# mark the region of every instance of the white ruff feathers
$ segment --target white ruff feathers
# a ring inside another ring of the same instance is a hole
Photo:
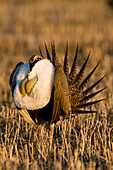
[[[42,60],[37,62],[30,73],[29,72],[29,64],[28,62],[22,65],[17,75],[16,80],[16,86],[13,95],[15,105],[19,107],[20,108],[31,110],[33,110],[41,108],[47,105],[50,100],[51,95],[53,87],[54,82],[54,78],[55,70],[53,65],[48,59],[44,59]],[[37,74],[38,79],[37,83],[34,86],[31,93],[29,95],[27,94],[24,96],[21,95],[19,88],[21,81],[28,75],[29,80],[36,76]]]

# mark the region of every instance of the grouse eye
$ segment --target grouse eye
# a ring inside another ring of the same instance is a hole
[[[31,56],[31,57],[29,61],[31,63],[33,63],[35,60],[34,59],[36,55],[35,55]]]
[[[32,63],[34,60],[34,58],[32,58],[31,61]]]

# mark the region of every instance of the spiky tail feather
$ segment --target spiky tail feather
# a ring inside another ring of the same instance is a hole
[[[40,47],[39,46],[39,51],[41,56],[44,58],[43,54]]]
[[[69,65],[68,52],[68,43],[67,41],[65,53],[64,64],[64,72],[68,80],[69,78]]]
[[[47,46],[45,42],[45,46],[47,57],[51,62],[51,59]]]
[[[77,61],[78,49],[78,44],[77,46],[75,55],[71,69],[69,77],[71,81],[72,80],[73,80],[76,74]]]

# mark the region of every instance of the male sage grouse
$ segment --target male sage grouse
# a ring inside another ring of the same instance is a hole
[[[18,63],[11,74],[10,79],[10,84],[15,105],[21,114],[25,119],[28,123],[35,124],[39,119],[43,120],[48,121],[52,124],[57,122],[61,115],[66,118],[70,117],[71,113],[76,114],[81,114],[94,113],[98,111],[94,110],[87,110],[86,108],[105,99],[102,99],[88,102],[88,100],[104,90],[106,87],[99,90],[93,93],[89,94],[89,92],[106,76],[104,76],[88,88],[84,90],[84,88],[99,64],[99,63],[95,66],[93,70],[88,74],[84,80],[82,80],[83,74],[87,64],[90,54],[90,52],[79,72],[76,72],[77,60],[78,47],[77,46],[76,51],[70,73],[69,70],[68,47],[68,43],[67,42],[64,63],[63,67],[58,61],[55,49],[55,45],[56,44],[52,43],[52,58],[45,43],[46,55],[46,59],[39,47],[40,55],[33,55],[29,60],[29,61],[25,63],[21,62]]]

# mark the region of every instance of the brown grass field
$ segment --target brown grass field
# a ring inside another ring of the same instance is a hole
[[[1,74],[0,81],[0,170],[19,169],[70,169],[75,170],[94,169],[113,169],[113,9],[108,4],[107,0],[63,0],[65,1],[57,0],[31,0],[20,1],[16,0],[0,0],[0,76]],[[27,61],[32,54],[39,54],[39,46],[44,50],[44,42],[46,42],[50,50],[52,40],[55,41],[57,52],[60,61],[61,63],[64,56],[66,42],[69,41],[69,53],[70,65],[72,62],[72,57],[74,57],[77,43],[79,47],[78,70],[91,49],[91,56],[85,74],[87,74],[98,61],[102,60],[97,70],[90,80],[89,85],[107,73],[109,73],[97,88],[98,89],[105,86],[108,86],[107,90],[96,96],[95,99],[100,98],[106,98],[106,100],[92,107],[98,109],[98,114],[76,115],[69,120],[60,121],[53,127],[48,127],[46,123],[44,125],[32,126],[27,123],[19,114],[14,105],[9,86],[9,77],[12,70],[19,61]]]

